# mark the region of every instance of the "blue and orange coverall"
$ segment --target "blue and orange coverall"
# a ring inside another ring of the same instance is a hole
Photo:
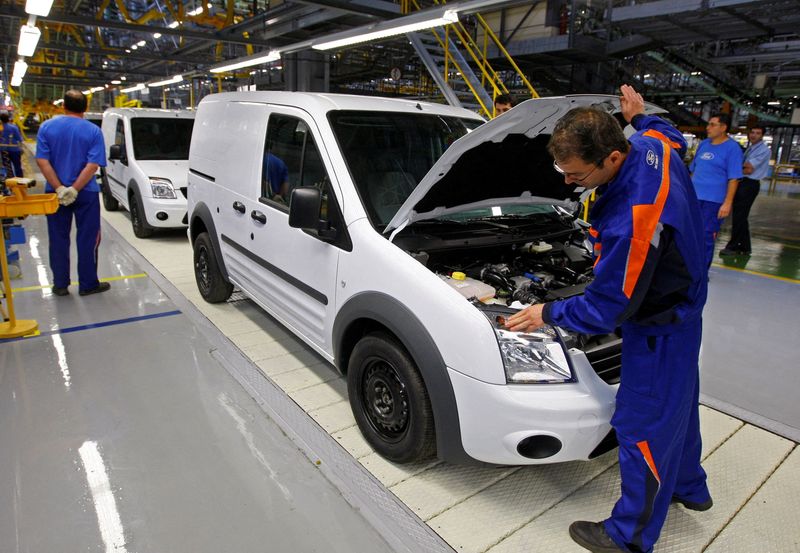
[[[681,157],[687,146],[681,134],[659,117],[637,115],[631,123],[637,131],[629,140],[631,149],[614,179],[598,189],[602,195],[591,211],[590,239],[595,251],[595,278],[583,295],[544,305],[543,321],[587,334],[609,333],[621,327],[623,337],[621,378],[616,400],[616,410],[611,422],[618,437],[622,495],[604,525],[610,537],[623,549],[636,552],[650,552],[658,538],[673,495],[685,500],[701,503],[710,499],[705,473],[700,465],[701,445],[698,412],[699,377],[698,362],[702,328],[701,316],[707,293],[707,274],[703,243],[703,226],[694,187]]]

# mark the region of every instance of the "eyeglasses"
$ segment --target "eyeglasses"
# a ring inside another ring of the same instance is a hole
[[[569,173],[563,170],[554,159],[553,164],[553,168],[559,173],[572,180],[577,182],[581,182],[588,178],[599,166],[595,165],[593,169],[583,176],[578,178],[577,173]]]

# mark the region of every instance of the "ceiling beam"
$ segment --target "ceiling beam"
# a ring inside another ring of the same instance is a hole
[[[124,30],[134,32],[151,34],[157,32],[163,35],[173,35],[185,38],[190,38],[208,42],[225,42],[270,48],[270,44],[264,41],[244,38],[231,35],[218,31],[195,31],[186,29],[134,24],[104,19],[100,20],[90,17],[51,12],[46,18],[38,18],[44,21],[90,27],[97,27]],[[27,15],[22,7],[12,6],[5,6],[0,8],[0,17],[26,19]]]
[[[177,62],[195,65],[200,64],[209,64],[216,63],[215,59],[199,58],[196,56],[182,56],[168,53],[158,54],[152,54],[138,50],[126,53],[124,49],[118,48],[97,48],[54,42],[47,42],[41,41],[37,47],[50,50],[85,53],[102,57],[117,56],[123,59],[139,59],[163,62]],[[0,41],[0,46],[4,46],[16,48],[17,42]]]

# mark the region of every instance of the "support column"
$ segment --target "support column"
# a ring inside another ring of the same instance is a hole
[[[330,68],[327,54],[311,51],[302,51],[296,53],[283,55],[283,66],[286,91],[314,92],[330,92]]]

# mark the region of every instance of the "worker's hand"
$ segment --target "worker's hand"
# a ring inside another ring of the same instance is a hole
[[[67,206],[71,204],[77,199],[78,191],[71,187],[65,186],[60,186],[56,192],[59,200],[59,204],[63,206]]]
[[[620,100],[621,112],[626,121],[630,123],[634,116],[645,113],[644,101],[642,95],[636,92],[634,88],[629,85],[623,85],[619,88],[621,93]]]
[[[718,212],[718,218],[723,219],[727,217],[731,213],[732,209],[732,202],[724,202],[721,206]]]
[[[506,321],[505,325],[508,330],[519,332],[530,332],[538,329],[545,325],[542,315],[544,304],[535,304],[520,311],[509,317]]]

